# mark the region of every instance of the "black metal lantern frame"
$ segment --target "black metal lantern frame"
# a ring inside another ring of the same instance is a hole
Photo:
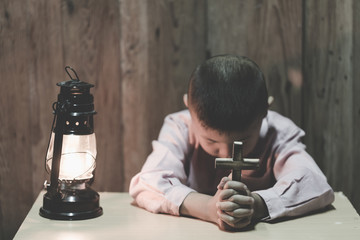
[[[99,204],[99,194],[89,187],[89,183],[93,177],[92,173],[95,168],[96,148],[96,142],[94,132],[93,114],[96,114],[94,107],[94,99],[89,90],[95,85],[80,81],[76,73],[72,68],[67,66],[65,69],[72,80],[56,83],[60,88],[60,92],[58,95],[58,101],[53,104],[54,117],[45,165],[50,174],[50,184],[45,187],[47,191],[44,195],[43,200],[43,205],[40,209],[39,213],[42,217],[59,220],[79,220],[97,217],[103,214],[103,211]],[[72,70],[77,78],[72,78],[68,70]]]

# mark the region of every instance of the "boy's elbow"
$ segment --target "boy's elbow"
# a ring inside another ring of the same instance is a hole
[[[320,196],[320,207],[322,207],[322,208],[327,206],[333,203],[335,199],[335,195],[333,189],[329,186],[327,190],[327,191],[323,192],[325,193],[321,195],[323,196]]]

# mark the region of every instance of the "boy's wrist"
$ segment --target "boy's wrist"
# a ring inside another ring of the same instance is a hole
[[[216,214],[216,204],[214,201],[213,197],[195,192],[191,192],[184,200],[179,210],[181,215],[194,217],[197,218],[207,221],[212,222],[216,222],[217,219]]]
[[[268,216],[268,210],[266,205],[264,201],[260,195],[256,193],[251,193],[251,195],[254,199],[254,213],[252,217],[252,220],[258,221]]]

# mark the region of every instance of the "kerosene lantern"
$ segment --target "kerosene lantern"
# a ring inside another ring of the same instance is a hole
[[[61,220],[79,220],[93,218],[102,215],[103,211],[99,204],[99,194],[90,187],[90,183],[93,178],[93,173],[96,163],[96,142],[94,130],[93,115],[97,113],[94,110],[93,96],[90,92],[90,88],[94,87],[94,85],[80,81],[76,73],[72,68],[67,66],[65,69],[71,80],[57,83],[60,88],[57,101],[53,105],[54,120],[52,125],[51,134],[45,161],[46,169],[50,175],[50,184],[45,184],[47,192],[43,196],[43,205],[40,210],[40,215],[45,218]],[[69,68],[75,74],[76,78],[73,78],[69,72]]]

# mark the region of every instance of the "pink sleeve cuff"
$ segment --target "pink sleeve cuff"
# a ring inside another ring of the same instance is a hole
[[[268,218],[264,218],[263,220],[269,220],[284,216],[284,214],[286,211],[286,209],[281,199],[276,193],[273,188],[271,188],[266,190],[254,191],[254,192],[260,195],[263,199],[266,205],[268,210],[269,216]]]
[[[168,191],[165,195],[168,201],[170,206],[167,206],[168,210],[171,210],[169,211],[164,211],[166,212],[170,212],[170,214],[176,215],[180,215],[180,207],[185,199],[189,193],[194,192],[196,191],[184,185],[177,185],[179,186],[175,186]]]
[[[167,181],[173,186],[161,190],[154,188],[150,185],[146,184],[146,181],[142,181],[138,173],[132,180],[130,185],[130,189],[129,193],[135,200],[138,206],[143,208],[151,212],[156,213],[166,213],[174,215],[180,215],[179,209],[184,200],[190,192],[194,192],[196,191],[180,183],[180,181],[176,178],[168,178]]]

